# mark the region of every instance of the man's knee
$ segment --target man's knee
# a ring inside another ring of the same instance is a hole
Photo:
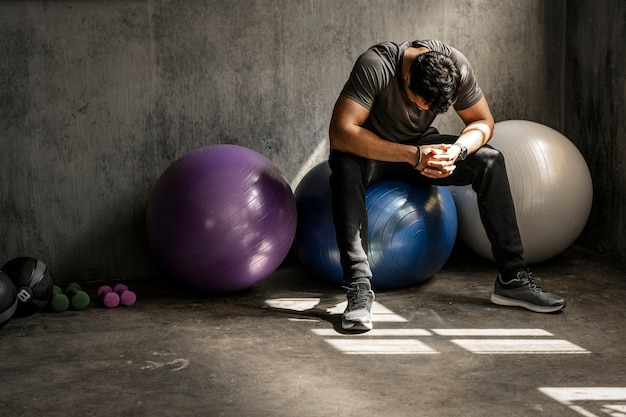
[[[498,150],[490,146],[484,146],[475,153],[476,158],[478,158],[484,165],[486,169],[491,169],[504,166],[504,157],[502,153]]]
[[[331,171],[331,175],[330,182],[336,186],[351,184],[355,182],[362,182],[363,174],[363,159],[354,155],[336,151],[332,151],[329,159],[329,163]]]

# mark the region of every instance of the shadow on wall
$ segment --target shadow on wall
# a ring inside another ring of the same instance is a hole
[[[157,275],[159,271],[158,265],[150,250],[146,235],[145,220],[145,207],[133,211],[131,216],[128,216],[127,205],[123,204],[113,205],[115,212],[102,212],[98,215],[85,222],[85,227],[75,236],[67,241],[72,243],[68,250],[60,248],[61,255],[56,265],[51,265],[53,276],[57,282],[88,281],[117,280],[127,278],[134,278]],[[129,262],[128,258],[129,254],[133,254],[134,258]]]

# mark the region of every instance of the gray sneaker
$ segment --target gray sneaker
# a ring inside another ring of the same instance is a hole
[[[534,280],[530,271],[519,271],[513,278],[506,282],[502,281],[501,273],[497,278],[494,287],[494,291],[491,297],[491,302],[498,305],[522,307],[535,312],[542,313],[550,313],[559,311],[565,307],[565,300],[561,297],[551,293],[545,292]]]
[[[342,317],[342,328],[346,330],[361,331],[367,331],[372,329],[371,312],[372,304],[375,297],[374,293],[371,289],[371,285],[368,279],[367,281],[359,281],[346,286],[347,292],[347,299],[348,303]]]

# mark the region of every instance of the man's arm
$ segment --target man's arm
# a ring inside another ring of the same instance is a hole
[[[336,102],[331,120],[329,132],[331,149],[353,154],[364,158],[390,162],[405,162],[414,165],[418,162],[419,155],[415,146],[396,143],[384,140],[372,132],[362,127],[371,112],[356,101],[341,95]]]
[[[494,120],[486,99],[484,95],[476,104],[466,109],[457,112],[466,125],[456,142],[462,144],[468,149],[468,153],[472,153],[476,151],[490,140],[493,134],[494,124]],[[459,147],[452,147],[457,149],[460,153]]]
[[[490,140],[493,134],[494,120],[485,97],[482,97],[477,103],[466,109],[457,112],[466,125],[462,132],[459,136],[455,143],[463,145],[467,148],[468,154],[476,151]],[[420,170],[424,176],[435,179],[439,179],[447,177],[453,173],[456,168],[456,163],[461,153],[461,146],[442,145],[439,149],[430,150],[430,152],[420,165]]]

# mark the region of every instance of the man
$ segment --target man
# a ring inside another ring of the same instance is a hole
[[[565,306],[565,299],[544,291],[533,279],[526,267],[512,199],[502,154],[488,145],[494,129],[494,121],[486,99],[477,82],[471,65],[462,53],[440,41],[428,40],[400,43],[387,42],[373,46],[359,57],[335,105],[329,131],[331,152],[330,158],[333,213],[348,302],[342,321],[343,329],[367,331],[371,329],[371,307],[374,297],[370,282],[372,275],[367,258],[368,241],[365,190],[369,184],[390,177],[426,184],[443,185],[471,185],[477,194],[481,220],[489,238],[496,263],[499,270],[491,300],[494,304],[524,307],[532,311],[545,313],[559,311]],[[452,106],[466,125],[459,136],[441,135],[431,125],[436,116],[447,111]]]

